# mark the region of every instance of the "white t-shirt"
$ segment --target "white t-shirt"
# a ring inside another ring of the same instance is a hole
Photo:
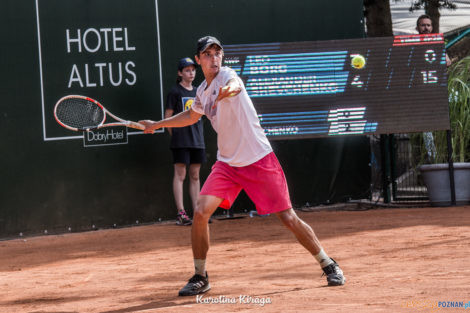
[[[258,116],[251,100],[248,95],[243,83],[234,70],[223,66],[208,88],[206,80],[197,88],[196,99],[192,106],[192,110],[200,114],[205,114],[218,134],[217,139],[218,148],[217,159],[235,167],[247,166],[261,159],[272,151],[271,145],[265,135],[259,121]],[[217,103],[215,109],[213,106],[219,92],[220,87],[224,87],[231,78],[236,78],[242,86],[242,90],[237,96],[225,98]]]

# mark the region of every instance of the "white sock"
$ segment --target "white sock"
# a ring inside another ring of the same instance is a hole
[[[324,251],[322,248],[318,254],[314,256],[316,260],[317,260],[321,267],[322,268],[323,268],[333,263],[334,263],[331,259]]]
[[[194,259],[195,273],[200,275],[204,277],[206,276],[206,260],[204,259]]]

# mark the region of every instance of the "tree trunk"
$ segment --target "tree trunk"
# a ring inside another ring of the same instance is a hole
[[[366,20],[367,37],[374,37],[393,36],[391,13],[390,7],[389,0],[364,0],[364,13]]]
[[[429,15],[430,16],[433,23],[433,33],[439,33],[440,25],[440,23],[439,0],[428,0],[425,5],[425,13]]]

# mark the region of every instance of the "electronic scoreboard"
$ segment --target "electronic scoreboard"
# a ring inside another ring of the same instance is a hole
[[[232,45],[224,46],[225,56],[223,64],[235,70],[243,80],[247,91],[255,106],[266,135],[272,139],[287,139],[347,135],[401,133],[449,129],[448,99],[444,39],[442,34],[428,34],[345,40],[283,43]]]

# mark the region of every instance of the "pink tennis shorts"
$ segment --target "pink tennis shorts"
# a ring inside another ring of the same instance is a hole
[[[233,167],[224,162],[218,161],[213,165],[211,172],[204,184],[200,193],[202,195],[212,195],[224,199],[219,207],[229,209],[242,189],[243,189],[254,203],[259,214],[268,214],[283,211],[292,207],[289,195],[288,188],[284,173],[274,153],[272,152],[263,158],[254,163],[244,167]]]

